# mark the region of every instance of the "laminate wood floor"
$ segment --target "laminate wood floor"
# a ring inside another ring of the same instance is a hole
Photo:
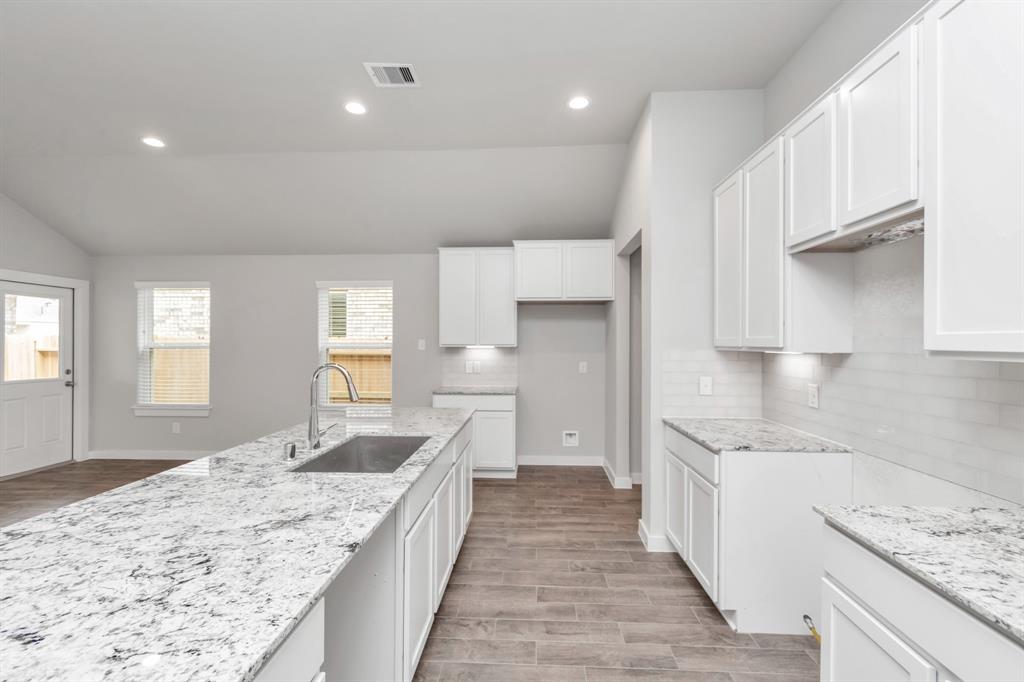
[[[14,523],[101,493],[185,463],[177,460],[115,460],[93,459],[80,462],[74,462],[0,482],[0,527]]]
[[[601,468],[522,466],[517,480],[474,480],[474,516],[417,671],[417,680],[574,680],[596,682],[631,680],[706,682],[817,682],[820,652],[812,637],[736,634],[726,625],[683,562],[674,554],[645,552],[637,536],[641,489],[614,490]]]

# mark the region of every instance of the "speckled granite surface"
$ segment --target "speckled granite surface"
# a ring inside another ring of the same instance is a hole
[[[516,395],[519,387],[507,385],[505,386],[444,386],[437,388],[433,391],[433,395]]]
[[[705,418],[678,418],[668,417],[663,419],[665,424],[711,451],[718,453],[731,451],[786,452],[849,452],[850,448],[832,441],[820,438],[765,419]]]
[[[1024,645],[1024,507],[1002,509],[875,506],[831,506],[816,509],[829,525],[851,537],[941,594]]]
[[[312,456],[304,448],[305,425],[296,426],[0,530],[0,681],[38,680],[250,680],[407,491],[471,415],[470,409],[358,407],[321,412],[321,426],[339,422],[323,439],[324,449],[358,434],[428,435],[431,439],[393,474],[294,473],[288,470]],[[296,460],[284,461],[281,446],[291,440],[301,445]]]

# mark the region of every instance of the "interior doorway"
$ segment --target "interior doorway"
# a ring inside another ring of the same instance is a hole
[[[634,485],[642,482],[642,402],[643,343],[642,330],[642,247],[638,247],[629,257],[629,329],[630,333],[629,346],[629,469]]]
[[[0,478],[40,469],[71,460],[73,455],[74,365],[74,291],[68,288],[0,280],[0,320],[2,327],[0,340]]]

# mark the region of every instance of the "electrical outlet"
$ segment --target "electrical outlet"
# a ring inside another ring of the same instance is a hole
[[[478,374],[481,373],[481,361],[477,360],[476,360],[474,361],[473,362],[473,372]]]
[[[705,396],[709,396],[713,394],[713,380],[711,376],[699,376],[699,395]]]
[[[819,385],[815,383],[807,383],[807,405],[812,408],[817,409],[819,408]]]
[[[474,373],[473,372],[473,368],[474,364],[472,360],[467,360],[465,363],[465,373],[470,374]]]
[[[563,447],[579,447],[579,431],[562,431],[562,443]]]
[[[588,361],[580,361],[578,364],[578,372],[581,374],[588,374]]]
[[[422,351],[426,350],[426,340],[424,339],[418,339],[417,346],[418,350]]]
[[[171,430],[172,434],[181,434],[181,427],[180,422],[174,421],[171,425]]]

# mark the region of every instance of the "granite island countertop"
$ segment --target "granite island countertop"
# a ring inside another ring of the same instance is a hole
[[[1020,643],[1024,645],[1024,507],[1008,508],[952,508],[897,506],[829,506],[815,508],[828,525],[845,534],[940,594]]]
[[[444,386],[434,389],[433,394],[436,395],[516,395],[519,387],[511,385],[503,385],[501,386]]]
[[[851,451],[849,447],[765,419],[755,418],[689,418],[667,417],[662,420],[669,427],[715,453],[739,451],[774,452],[815,452],[830,453]]]
[[[288,471],[313,455],[304,449],[305,425],[296,426],[27,520],[0,529],[0,680],[209,680],[250,681],[434,459],[472,415],[471,409],[356,407],[321,410],[321,424],[338,423],[323,439],[323,450],[358,434],[425,435],[431,438],[393,474],[299,473]],[[289,440],[300,444],[296,460],[286,461],[281,452]]]

